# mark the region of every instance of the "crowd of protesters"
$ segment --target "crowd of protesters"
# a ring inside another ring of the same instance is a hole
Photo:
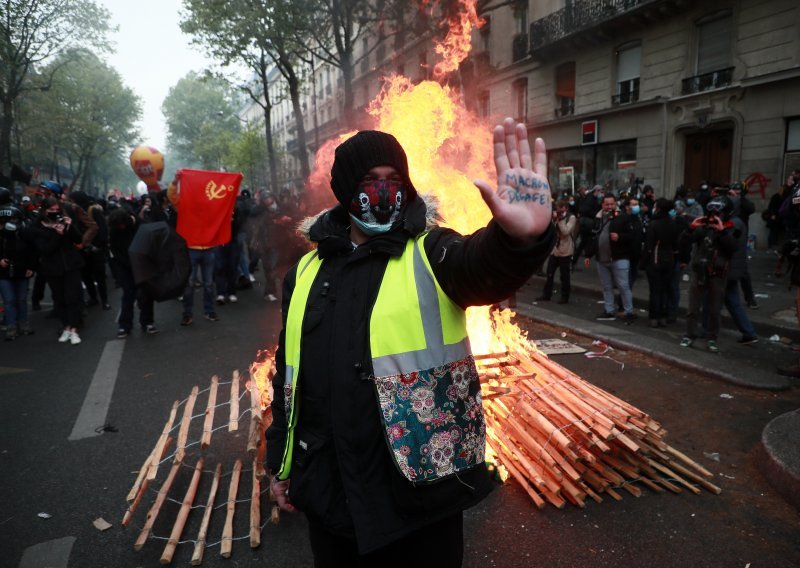
[[[672,199],[655,197],[653,188],[636,180],[626,190],[615,192],[598,185],[592,188],[581,186],[574,195],[566,193],[556,202],[553,218],[558,234],[558,242],[548,263],[544,288],[537,301],[551,301],[556,271],[560,269],[560,303],[569,303],[572,271],[581,269],[579,263],[582,256],[587,268],[594,258],[603,296],[604,309],[595,319],[609,321],[620,319],[630,326],[637,318],[633,310],[632,291],[642,273],[647,280],[649,325],[655,328],[668,326],[677,322],[682,276],[688,274],[688,300],[685,331],[680,345],[691,347],[698,338],[704,338],[709,351],[716,353],[722,306],[726,308],[740,333],[739,344],[753,344],[759,340],[745,308],[758,309],[758,304],[752,287],[748,259],[749,218],[756,211],[744,184],[736,182],[726,184],[702,183],[697,188],[679,187]],[[795,171],[770,200],[762,216],[769,231],[768,246],[780,258],[776,272],[779,276],[785,267],[792,272],[792,285],[800,285],[800,172]]]
[[[44,181],[31,188],[29,177],[20,184],[28,190],[17,197],[9,187],[0,187],[0,285],[3,339],[9,341],[34,333],[28,312],[41,310],[49,288],[53,310],[47,317],[58,322],[58,341],[74,345],[81,343],[80,331],[87,323],[90,309],[118,310],[116,338],[126,338],[134,329],[135,307],[139,310],[138,322],[143,334],[152,335],[159,333],[155,318],[155,300],[145,287],[137,284],[129,250],[140,227],[150,223],[165,222],[174,229],[177,224],[178,208],[171,201],[167,191],[151,192],[137,198],[110,196],[106,199],[76,191],[53,181]],[[254,197],[248,189],[243,189],[237,198],[231,223],[231,241],[222,245],[200,251],[189,250],[193,268],[181,298],[184,307],[181,325],[191,325],[194,287],[202,286],[205,319],[218,321],[215,306],[237,302],[239,290],[251,290],[256,280],[253,273],[260,269],[264,272],[264,301],[279,301],[281,276],[304,251],[303,244],[294,236],[297,223],[305,215],[292,192],[285,190],[277,197],[265,190],[259,190]],[[112,306],[108,282],[122,291],[118,306]]]

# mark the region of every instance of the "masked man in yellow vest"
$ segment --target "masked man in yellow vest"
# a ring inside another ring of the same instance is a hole
[[[406,154],[394,136],[378,131],[361,131],[337,147],[330,184],[339,204],[316,219],[308,233],[317,248],[303,257],[284,279],[283,326],[276,358],[272,426],[267,430],[267,466],[273,475],[272,489],[282,510],[305,512],[316,566],[407,566],[419,563],[439,567],[460,566],[463,555],[463,510],[479,502],[492,488],[484,462],[485,432],[478,377],[466,334],[465,307],[499,302],[520,287],[542,264],[556,241],[551,222],[551,199],[544,142],[537,138],[532,153],[525,127],[509,118],[493,130],[494,155],[498,178],[496,190],[483,180],[475,183],[494,217],[486,227],[466,237],[448,229],[427,226],[427,207],[410,180]]]

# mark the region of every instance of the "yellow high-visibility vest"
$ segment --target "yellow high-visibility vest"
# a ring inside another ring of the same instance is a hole
[[[412,482],[431,481],[483,462],[485,435],[478,377],[469,347],[465,311],[446,295],[437,281],[423,248],[425,234],[415,239],[409,239],[402,254],[389,260],[370,316],[369,337],[373,376],[381,408],[389,446],[399,470]],[[315,250],[300,259],[287,318],[284,349],[286,361],[284,396],[287,420],[287,438],[278,479],[282,480],[290,477],[295,428],[300,414],[297,395],[300,372],[302,326],[310,291],[322,264]],[[405,427],[413,422],[415,429]]]

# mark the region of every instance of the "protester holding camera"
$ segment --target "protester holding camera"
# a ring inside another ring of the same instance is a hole
[[[60,318],[63,325],[63,330],[58,342],[69,342],[74,345],[82,342],[77,330],[81,319],[82,299],[81,270],[85,263],[81,252],[83,235],[69,216],[65,214],[60,201],[52,196],[42,199],[38,219],[22,234],[35,248],[39,255],[39,272],[45,276],[51,289],[56,316]]]
[[[717,196],[706,204],[706,216],[695,218],[680,237],[679,244],[683,255],[682,263],[687,264],[688,251],[692,250],[689,264],[691,268],[691,279],[689,291],[689,304],[687,316],[687,331],[680,344],[683,347],[690,347],[698,336],[698,323],[706,323],[705,335],[708,350],[713,353],[719,353],[717,342],[720,326],[720,315],[730,262],[737,246],[738,232],[730,219],[734,204],[725,196]]]
[[[0,186],[0,295],[3,301],[6,331],[4,340],[9,341],[16,339],[18,335],[29,335],[33,333],[28,321],[27,300],[28,286],[35,267],[36,258],[30,247],[20,236],[25,217],[24,212],[12,204],[10,190]]]

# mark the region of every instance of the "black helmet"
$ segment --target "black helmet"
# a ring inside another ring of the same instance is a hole
[[[714,198],[706,204],[706,212],[709,214],[716,214],[725,219],[729,217],[733,210],[733,203],[727,196],[721,195]]]
[[[6,205],[1,207],[0,208],[0,221],[4,222],[13,219],[24,219],[24,213],[18,207],[11,205]]]
[[[0,206],[6,205],[12,203],[12,195],[11,190],[5,187],[0,187]]]

